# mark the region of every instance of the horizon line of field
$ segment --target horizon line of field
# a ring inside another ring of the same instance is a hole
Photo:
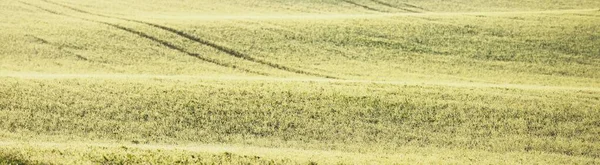
[[[395,81],[375,80],[358,80],[346,79],[342,80],[338,79],[314,78],[288,78],[266,77],[251,77],[229,76],[208,76],[174,75],[159,75],[137,74],[47,74],[25,73],[0,73],[0,77],[5,77],[21,79],[112,79],[116,80],[121,79],[128,80],[143,79],[170,80],[193,80],[216,81],[244,81],[290,83],[296,82],[317,83],[345,83],[368,84],[376,84],[406,86],[437,86],[463,88],[488,88],[509,89],[532,90],[563,90],[600,92],[600,88],[596,87],[563,86],[549,85],[518,84],[502,83],[465,82],[460,82],[446,81],[448,82],[434,81],[412,80],[403,81],[393,80]]]
[[[81,13],[102,17],[121,20],[138,23],[160,29],[200,44],[215,49],[232,57],[238,58],[247,61],[267,66],[271,68],[302,75],[312,76],[333,79],[344,79],[339,77],[298,69],[260,59],[255,58],[251,56],[235,50],[195,36],[166,26],[142,21],[110,16],[90,12],[47,0],[42,0],[42,1],[69,9]],[[150,40],[168,48],[195,58],[223,67],[231,68],[254,74],[266,76],[270,76],[270,74],[264,72],[256,71],[239,66],[235,64],[226,63],[210,58],[201,56],[200,54],[188,51],[184,48],[150,35],[146,33],[122,26],[106,22],[80,17],[74,16],[44,8],[39,6],[21,1],[19,1],[20,3],[57,15],[74,18],[105,25],[125,31]]]

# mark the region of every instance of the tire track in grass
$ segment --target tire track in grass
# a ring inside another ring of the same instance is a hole
[[[365,9],[377,12],[386,12],[384,11],[370,7],[365,5],[359,4],[350,0],[340,0],[346,3],[351,4],[356,6],[361,7]]]
[[[55,48],[60,51],[63,51],[78,58],[79,60],[88,61],[92,61],[87,58],[80,55],[67,50],[64,50],[61,45],[60,45],[53,43],[49,42],[49,41],[36,36],[27,34],[26,37],[30,37],[43,44],[46,44],[54,48]]]
[[[134,22],[147,25],[173,33],[179,36],[190,40],[200,44],[205,45],[218,50],[227,54],[231,56],[249,61],[260,64],[269,66],[269,67],[294,73],[306,75],[334,79],[343,79],[336,76],[326,75],[298,69],[275,63],[264,60],[258,59],[246,54],[224,46],[218,44],[214,42],[208,40],[202,39],[193,35],[173,28],[162,25],[137,20],[118,17],[111,16],[100,14],[90,12],[66,5],[46,0],[42,0],[45,2],[60,6],[82,13],[103,17],[117,19]]]
[[[193,53],[189,52],[182,48],[163,40],[157,38],[145,33],[132,29],[122,26],[105,22],[88,19],[69,15],[54,11],[40,7],[35,5],[20,1],[23,4],[34,7],[41,10],[54,14],[62,16],[74,18],[105,25],[125,31],[136,35],[143,38],[148,39],[161,45],[173,50],[183,53],[201,60],[207,62],[215,64],[224,67],[236,69],[241,70],[246,72],[260,75],[269,76],[269,74],[238,67],[238,66],[230,64],[222,63],[216,60],[203,57],[197,53]]]
[[[421,12],[414,10],[412,10],[404,8],[399,7],[395,5],[389,4],[389,3],[378,0],[369,0],[380,5],[386,6],[387,7],[394,8],[396,9],[405,11],[415,13],[421,13]],[[411,5],[403,3],[403,5],[410,7],[411,7],[415,5]],[[416,7],[412,7],[414,8]]]
[[[414,5],[407,3],[402,3],[403,5],[409,7],[422,10],[427,11],[429,11],[427,9]]]

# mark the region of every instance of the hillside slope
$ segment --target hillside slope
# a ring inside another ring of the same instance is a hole
[[[287,0],[169,1],[124,1],[8,0],[0,4],[0,119],[0,163],[47,164],[188,164],[192,163],[325,164],[465,163],[522,164],[600,164],[600,1],[575,1],[547,0],[542,1],[495,1]]]

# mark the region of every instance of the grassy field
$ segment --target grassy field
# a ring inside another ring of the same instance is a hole
[[[493,1],[381,0],[183,0],[179,1],[137,0],[76,1],[58,0],[7,0],[0,3],[0,148],[0,164],[600,164],[600,1],[590,0]]]

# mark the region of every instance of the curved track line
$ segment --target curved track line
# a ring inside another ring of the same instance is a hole
[[[378,0],[369,0],[371,1],[378,4],[392,8],[395,8],[396,9],[405,11],[415,13],[421,13],[418,11],[412,10],[404,8],[399,7],[385,2]]]
[[[427,9],[414,5],[407,3],[402,3],[403,5],[409,7],[423,10],[428,11]]]
[[[356,6],[361,7],[368,10],[379,12],[386,12],[384,11],[370,7],[365,5],[359,4],[350,0],[340,0],[346,3],[351,4]]]
[[[46,0],[43,1],[60,6],[82,13],[103,17],[117,19],[134,22],[138,23],[143,24],[157,28],[173,33],[179,36],[213,48],[225,53],[231,56],[271,67],[277,69],[295,73],[300,74],[312,76],[328,78],[335,79],[341,79],[341,78],[334,76],[320,74],[293,68],[286,66],[255,58],[249,55],[243,53],[221,45],[219,45],[213,42],[196,37],[192,35],[176,29],[169,27],[157,24],[136,20],[118,17],[111,16],[100,14],[90,12],[73,7],[58,3]]]
[[[242,68],[235,65],[227,64],[216,61],[216,60],[203,57],[196,53],[189,52],[182,48],[163,40],[157,38],[142,32],[138,31],[125,27],[105,22],[88,19],[74,16],[68,15],[47,9],[31,4],[24,2],[19,1],[26,5],[34,7],[50,13],[62,16],[74,18],[105,25],[125,31],[139,36],[140,37],[145,38],[158,43],[168,48],[188,55],[197,58],[206,62],[212,63],[221,66],[241,70],[246,72],[260,75],[269,76],[269,74]]]
[[[80,55],[67,50],[64,50],[60,45],[53,43],[50,42],[46,40],[36,36],[32,35],[26,35],[24,36],[30,37],[35,39],[43,44],[46,44],[54,48],[60,50],[58,51],[63,51],[76,57],[81,60],[86,61],[90,61],[89,59],[84,57]]]

